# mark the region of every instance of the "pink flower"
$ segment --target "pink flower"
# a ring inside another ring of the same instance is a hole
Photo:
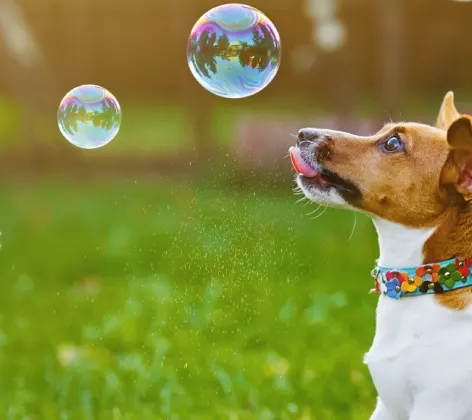
[[[408,277],[407,273],[401,273],[397,271],[387,271],[385,275],[388,281],[390,281],[394,279],[398,279],[399,282],[402,283],[408,279]]]

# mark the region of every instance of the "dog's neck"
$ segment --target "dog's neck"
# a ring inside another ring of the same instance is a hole
[[[430,263],[439,263],[455,258],[462,260],[472,257],[472,204],[464,203],[461,207],[450,209],[442,214],[434,228],[414,228],[408,227],[378,218],[372,218],[378,234],[380,249],[380,257],[378,261],[379,266],[394,268],[419,266]],[[468,286],[445,293],[435,294],[436,303],[455,311],[469,310],[472,306],[472,287]]]
[[[452,258],[472,258],[472,205],[466,204],[461,210],[452,209],[446,212],[439,218],[436,226],[428,228],[414,228],[395,223],[379,218],[374,218],[373,221],[378,234],[380,255],[378,263],[383,266],[392,267],[403,267],[416,266],[426,263],[443,261]]]
[[[378,236],[380,252],[380,256],[378,262],[379,265],[389,267],[407,267],[421,265],[424,260],[424,255],[423,251],[425,243],[431,236],[435,232],[436,228],[411,228],[379,218],[373,220]]]

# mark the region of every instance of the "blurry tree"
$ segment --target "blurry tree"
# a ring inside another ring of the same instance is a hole
[[[193,128],[193,133],[195,144],[195,157],[200,161],[209,161],[215,146],[212,127],[213,110],[211,98],[209,93],[193,79],[187,65],[185,65],[186,75],[184,82],[179,85],[181,90],[179,95],[183,104],[186,108]],[[201,2],[190,2],[186,0],[175,0],[166,4],[171,10],[171,16],[177,16],[181,15],[182,9],[186,11],[185,16],[190,19],[176,19],[173,29],[175,33],[174,39],[182,38],[180,34],[185,34],[188,43],[191,29],[197,20],[208,9],[202,6]],[[200,63],[199,68],[205,75],[208,67],[213,68],[212,50],[210,51],[206,63]],[[208,47],[216,45],[216,33],[213,33],[205,42]],[[184,51],[185,45],[180,46]]]
[[[351,120],[353,116],[353,110],[354,96],[353,92],[354,86],[352,72],[349,70],[352,65],[351,55],[352,53],[352,48],[348,43],[346,29],[344,24],[338,16],[337,11],[340,3],[336,0],[305,0],[305,12],[313,23],[312,32],[312,38],[314,43],[323,53],[326,58],[330,63],[330,76],[327,84],[329,91],[329,97],[333,98],[333,104],[336,114],[338,120],[337,125],[343,129],[348,129]]]
[[[51,71],[47,64],[40,46],[24,17],[19,7],[14,0],[0,0],[0,36],[5,44],[9,59],[7,63],[10,93],[18,103],[22,112],[22,122],[21,126],[23,130],[22,135],[23,139],[34,137],[36,133],[33,124],[33,114],[45,100],[45,93],[52,94],[55,90],[55,86]]]
[[[113,102],[110,98],[106,98],[101,106],[101,111],[93,114],[93,118],[92,120],[94,127],[101,128],[108,130],[118,126],[119,122],[120,116]]]
[[[83,106],[80,107],[78,103],[69,103],[63,108],[59,112],[59,120],[62,126],[66,132],[72,136],[78,132],[78,122],[84,120],[86,112]]]
[[[378,47],[380,51],[380,56],[378,62],[379,68],[381,101],[389,115],[393,119],[399,118],[395,113],[399,108],[403,88],[404,76],[403,71],[405,67],[403,53],[405,47],[404,42],[404,37],[405,29],[403,25],[405,18],[403,11],[404,4],[404,0],[376,0],[378,18],[379,40]]]
[[[196,68],[200,75],[209,79],[213,78],[211,74],[215,74],[217,70],[216,67],[216,56],[218,53],[217,48],[215,44],[216,34],[214,33],[210,36],[209,32],[206,30],[201,33],[200,37],[196,40],[195,44],[190,46],[188,53]]]
[[[217,46],[218,50],[222,51],[226,51],[229,47],[230,46],[230,42],[228,37],[226,34],[222,34],[218,39],[217,42]],[[224,55],[223,56],[224,58]]]

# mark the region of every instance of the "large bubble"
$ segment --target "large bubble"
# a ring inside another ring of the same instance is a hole
[[[100,86],[92,85],[82,85],[71,90],[63,99],[60,104],[58,111],[58,123],[60,131],[69,142],[78,147],[86,149],[93,149],[101,147],[109,143],[117,134],[119,130],[121,121],[121,112],[119,104],[114,96],[108,91]]]
[[[280,37],[273,23],[260,11],[250,6],[238,4],[228,4],[214,8],[202,16],[195,25],[190,34],[187,50],[187,58],[192,74],[203,87],[214,94],[227,98],[240,98],[254,95],[266,87],[274,78],[280,66],[281,52]]]

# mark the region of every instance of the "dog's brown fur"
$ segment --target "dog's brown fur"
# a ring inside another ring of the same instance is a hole
[[[459,197],[449,194],[450,200],[454,205],[444,214],[438,228],[425,245],[424,253],[426,261],[439,261],[446,256],[464,259],[472,257],[472,201],[472,192],[465,188],[464,174],[471,168],[472,142],[471,119],[467,116],[460,116],[454,104],[453,95],[450,91],[443,102],[436,125],[447,132],[447,139],[450,149],[447,161],[442,170],[441,177],[441,183],[447,191],[448,188],[457,191]],[[472,304],[472,286],[446,293],[435,295],[437,301],[448,308],[456,310],[463,310]]]
[[[366,211],[391,221],[409,226],[420,227],[434,226],[446,206],[439,189],[441,168],[446,162],[448,155],[448,148],[443,130],[429,126],[413,123],[403,123],[399,124],[388,124],[374,136],[366,137],[359,137],[346,134],[330,144],[330,154],[328,160],[323,161],[323,166],[344,178],[348,179],[361,188],[362,200],[357,206]],[[378,143],[396,133],[402,137],[407,149],[405,153],[391,154],[387,155],[379,150]]]
[[[460,258],[472,258],[472,188],[466,188],[472,186],[472,123],[470,117],[460,115],[454,105],[453,95],[450,91],[444,99],[435,127],[414,123],[388,124],[374,136],[360,137],[344,133],[337,134],[334,140],[327,140],[327,153],[320,157],[325,168],[354,183],[361,189],[362,199],[353,205],[367,212],[393,222],[416,228],[437,227],[436,231],[426,243],[424,249],[425,263],[440,261],[455,257]],[[437,302],[453,310],[462,310],[472,304],[472,287],[436,295]],[[378,143],[395,134],[401,137],[405,145],[405,153],[385,154],[379,150]]]

